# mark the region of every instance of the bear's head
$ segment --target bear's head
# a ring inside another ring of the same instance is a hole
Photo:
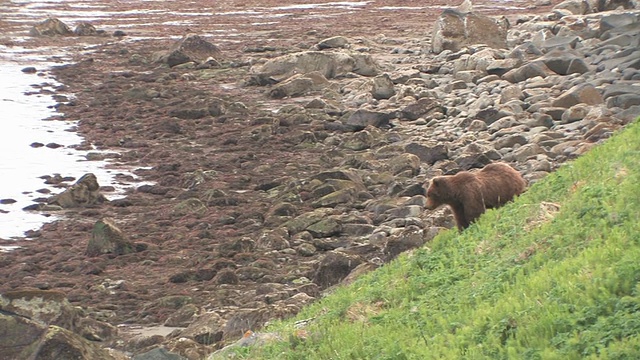
[[[447,191],[447,182],[446,177],[434,177],[431,181],[426,194],[427,201],[425,207],[430,210],[434,210],[441,205],[445,204]]]

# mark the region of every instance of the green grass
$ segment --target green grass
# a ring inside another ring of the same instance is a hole
[[[259,359],[640,359],[640,122],[636,121],[604,144],[537,183],[514,202],[496,211],[490,211],[463,233],[444,231],[425,247],[399,258],[306,308],[296,319],[276,323],[266,330],[280,333],[285,341],[238,352],[236,358]],[[305,329],[306,339],[295,336],[294,320],[315,318]]]

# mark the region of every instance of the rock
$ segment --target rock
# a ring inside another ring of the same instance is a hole
[[[343,148],[352,150],[357,151],[365,150],[371,148],[374,142],[374,137],[370,131],[364,130],[354,133],[350,136],[346,138],[344,142],[341,144]]]
[[[402,253],[409,250],[420,247],[426,243],[430,239],[426,239],[424,231],[416,226],[409,226],[401,231],[401,232],[391,236],[388,240],[383,251],[387,262],[392,260]]]
[[[305,74],[301,74],[295,75],[272,87],[268,92],[269,97],[274,98],[295,97],[307,94],[308,92],[320,90],[329,85],[328,80],[319,72],[312,72]]]
[[[223,284],[237,284],[239,283],[239,279],[235,272],[236,271],[234,271],[230,269],[222,269],[224,270],[219,271],[212,281],[215,282],[213,283],[222,285]]]
[[[340,52],[329,52],[308,51],[284,55],[268,61],[260,67],[252,68],[253,75],[262,78],[273,78],[279,81],[286,79],[296,74],[306,74],[312,72],[320,72],[325,78],[330,79],[346,75],[351,72],[366,76],[371,76],[371,69],[365,64],[370,63],[374,64],[373,60],[367,55],[351,55]]]
[[[105,203],[106,199],[100,192],[100,187],[94,174],[89,173],[84,175],[72,186],[60,194],[50,197],[47,201],[48,204],[53,205],[57,205],[63,208],[70,208],[83,207]]]
[[[144,353],[133,356],[132,360],[186,360],[188,359],[177,354],[170,352],[164,348],[156,348],[151,350]]]
[[[445,50],[458,51],[464,47],[475,44],[485,44],[492,48],[506,48],[506,35],[507,29],[499,24],[494,20],[484,15],[474,12],[464,13],[451,9],[445,9],[434,24],[432,37],[431,48],[434,53],[440,53]]]
[[[394,87],[394,83],[387,73],[377,76],[372,79],[372,88],[371,92],[374,99],[388,99],[392,97],[396,93]]]
[[[596,105],[601,104],[605,101],[599,91],[592,85],[585,83],[574,86],[557,98],[552,103],[553,107],[569,108],[577,104],[582,103],[589,105]]]
[[[200,200],[195,198],[191,198],[180,202],[173,207],[172,212],[173,217],[181,217],[189,215],[202,216],[207,212],[207,205]],[[237,203],[237,200],[227,197],[221,197],[209,201],[208,204],[214,206],[221,206],[230,204]]]
[[[374,111],[363,109],[359,109],[347,118],[344,124],[348,130],[353,131],[359,131],[364,129],[368,126],[372,126],[380,128],[385,128],[389,127],[389,121],[395,117],[395,113],[382,112]]]
[[[216,312],[207,312],[197,317],[197,319],[181,332],[180,336],[190,338],[196,341],[198,344],[209,345],[215,344],[221,341],[223,337],[224,320]]]
[[[569,11],[572,15],[583,15],[591,12],[591,8],[587,0],[566,0],[553,7],[554,10],[560,9]]]
[[[313,278],[313,282],[317,284],[322,288],[326,288],[339,283],[341,281],[354,269],[360,264],[362,263],[362,259],[356,256],[349,255],[338,251],[329,251],[320,262]]]
[[[420,167],[421,161],[419,157],[413,154],[408,153],[396,156],[390,160],[391,171],[394,175],[398,175],[404,172],[408,172],[409,176],[413,176],[417,175],[420,171]]]
[[[614,96],[607,99],[606,103],[608,108],[612,108],[616,107],[624,109],[628,109],[640,105],[640,94],[624,94],[622,95]]]
[[[32,358],[37,359],[90,359],[121,360],[128,359],[129,356],[104,349],[100,346],[81,337],[66,329],[51,325],[39,344],[35,353]]]
[[[207,360],[224,360],[235,357],[231,351],[236,348],[241,347],[261,346],[265,344],[270,343],[277,341],[283,341],[277,334],[273,333],[258,333],[248,330],[241,339],[232,344],[225,347],[211,354],[207,358]]]
[[[48,326],[30,319],[24,316],[14,315],[0,311],[0,332],[2,335],[0,338],[0,348],[2,348],[3,357],[7,359],[27,359],[32,358],[32,354],[40,341],[48,329]]]
[[[500,138],[494,142],[494,147],[498,150],[504,148],[512,148],[516,145],[523,145],[527,143],[527,139],[523,135],[519,134],[512,134],[514,135],[507,136]]]
[[[94,226],[91,238],[88,243],[86,251],[86,256],[95,257],[105,254],[122,255],[135,252],[135,246],[128,240],[126,238],[122,231],[116,226],[112,219],[104,218],[104,219],[97,221]]]
[[[81,36],[93,36],[98,35],[98,32],[96,28],[91,24],[87,22],[80,22],[73,31],[74,35]]]
[[[32,36],[44,36],[67,35],[72,35],[72,32],[68,26],[57,18],[49,18],[31,28],[29,34]]]
[[[311,205],[315,208],[335,207],[339,205],[352,205],[357,201],[356,192],[354,188],[345,188],[330,193],[314,201]]]
[[[540,77],[544,78],[550,75],[554,74],[554,72],[548,68],[544,62],[540,61],[535,61],[524,65],[520,67],[509,71],[502,76],[502,78],[512,83],[518,83],[536,77]]]
[[[54,325],[62,327],[72,331],[78,330],[79,321],[80,315],[78,309],[72,306],[67,299],[65,294],[57,291],[39,290],[18,290],[0,294],[0,307],[2,310],[14,313],[45,325]]]
[[[126,359],[125,355],[104,349],[94,341],[109,340],[116,333],[112,326],[90,319],[83,319],[81,310],[71,305],[64,294],[56,291],[38,290],[19,290],[0,294],[0,334],[0,346],[3,350],[3,357],[9,359],[94,359]],[[95,334],[104,334],[96,337]]]
[[[555,51],[548,54],[542,59],[547,67],[559,75],[567,75],[575,73],[583,74],[589,71],[589,67],[583,58],[566,51]]]
[[[349,43],[348,39],[342,36],[337,36],[329,38],[322,40],[315,46],[320,50],[338,48],[343,48],[348,47]]]
[[[409,120],[415,120],[421,117],[425,117],[436,112],[446,113],[446,111],[439,100],[435,98],[422,98],[406,106],[401,110],[399,115],[403,118]]]
[[[201,36],[194,34],[188,34],[172,46],[170,50],[156,53],[153,56],[153,61],[157,63],[164,63],[171,67],[172,67],[190,62],[199,63],[203,63],[212,58],[219,58],[222,54],[221,50],[215,45],[205,40]]]
[[[608,14],[604,14],[601,18],[599,24],[598,32],[600,37],[608,31],[616,28],[620,29],[626,26],[639,22],[638,17],[630,13],[610,13]],[[603,9],[599,10],[602,11]]]
[[[566,124],[581,120],[585,118],[589,112],[590,107],[586,105],[581,103],[582,104],[577,104],[564,111],[561,117],[560,124]]]
[[[539,154],[543,154],[545,153],[544,149],[539,146],[541,145],[535,144],[527,144],[522,146],[513,152],[510,157],[514,160],[520,162],[524,162],[531,157],[535,157]],[[506,158],[504,159],[508,161],[510,159]]]
[[[439,144],[432,146],[428,146],[418,143],[411,143],[405,146],[405,152],[416,155],[421,161],[429,165],[432,165],[438,161],[448,159],[448,151],[447,147],[443,144]]]
[[[556,35],[545,40],[538,44],[538,46],[543,52],[558,51],[569,51],[576,48],[581,40],[581,38],[575,35],[563,36]]]
[[[491,62],[486,66],[485,70],[489,75],[493,75],[502,76],[506,73],[522,65],[522,61],[520,59],[508,58],[506,59],[501,59],[495,60]]]
[[[337,218],[333,217],[329,217],[321,220],[307,227],[306,230],[311,233],[313,237],[318,238],[323,238],[328,237],[335,236],[339,235],[342,229],[342,225]]]
[[[305,213],[289,221],[283,225],[288,231],[290,235],[294,235],[303,231],[313,224],[321,220],[330,213],[330,209],[321,208],[315,210],[311,212]]]

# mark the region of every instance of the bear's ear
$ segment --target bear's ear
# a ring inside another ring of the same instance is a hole
[[[442,178],[436,177],[431,180],[432,185],[436,187],[440,186],[442,182],[441,179]]]

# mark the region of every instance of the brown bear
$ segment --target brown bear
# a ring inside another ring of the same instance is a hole
[[[486,166],[481,171],[462,171],[454,175],[434,177],[427,191],[427,197],[426,208],[432,210],[444,204],[449,205],[453,211],[459,231],[465,229],[483,213],[490,208],[497,208],[512,200],[517,195],[521,194],[525,189],[527,184],[520,173],[505,163],[493,163]]]

